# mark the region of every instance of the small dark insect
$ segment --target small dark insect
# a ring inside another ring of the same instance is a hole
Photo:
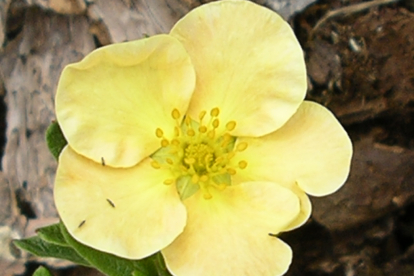
[[[101,162],[102,166],[105,166],[105,161],[103,157],[101,157]]]
[[[86,220],[84,220],[79,224],[78,228],[80,228],[85,224]]]
[[[115,208],[115,204],[109,199],[107,199],[107,201],[111,206],[111,207]]]
[[[273,237],[277,237],[277,235],[272,233],[268,233],[269,236]]]

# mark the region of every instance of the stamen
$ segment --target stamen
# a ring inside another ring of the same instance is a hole
[[[191,179],[192,183],[197,184],[199,182],[200,178],[197,174],[194,174]]]
[[[157,128],[156,131],[156,135],[158,138],[162,138],[164,134],[162,130],[159,128]]]
[[[223,191],[227,186],[227,184],[223,183],[219,184],[213,183],[209,184],[214,187],[220,191]]]
[[[172,159],[170,158],[166,158],[166,162],[171,165],[173,165],[174,164]]]
[[[244,160],[243,160],[239,162],[238,165],[240,169],[245,169],[247,166],[247,162]]]
[[[195,136],[195,131],[192,129],[188,129],[187,131],[187,135],[191,137]]]
[[[199,132],[202,133],[206,133],[207,131],[207,127],[205,126],[200,126],[199,128]]]
[[[227,172],[231,175],[235,175],[236,174],[236,170],[232,168],[227,168]]]
[[[206,175],[202,175],[200,178],[200,181],[203,182],[207,182],[209,179],[210,178]]]
[[[245,150],[248,146],[249,145],[245,142],[242,142],[238,144],[236,148],[237,150],[237,151],[241,152]]]
[[[180,145],[180,141],[176,139],[173,139],[171,142],[171,144],[175,146],[179,146]]]
[[[234,130],[236,126],[236,122],[234,121],[230,121],[226,124],[226,128],[228,131],[232,131]]]
[[[207,200],[211,199],[212,197],[212,196],[209,192],[205,192],[203,195],[203,198]]]
[[[229,160],[232,159],[235,155],[236,154],[233,150],[231,153],[230,151],[227,155],[227,159]]]
[[[222,156],[220,156],[215,159],[215,164],[219,164],[223,162],[224,161],[224,157]]]
[[[184,161],[186,164],[190,165],[194,164],[196,160],[193,158],[185,158]]]
[[[200,122],[201,122],[206,114],[206,111],[202,111],[201,113],[200,111],[199,118]]]
[[[163,183],[163,184],[168,185],[170,185],[174,183],[176,181],[173,179],[166,179]]]
[[[169,145],[169,141],[166,139],[162,139],[161,144],[162,147],[167,147]]]
[[[218,116],[220,112],[219,108],[215,107],[217,108],[213,108],[210,113],[211,117],[217,117]]]
[[[191,124],[191,118],[188,116],[186,116],[185,119],[185,124],[188,126],[192,125]]]
[[[228,145],[231,141],[231,136],[227,133],[223,135],[223,140],[221,144],[221,147],[225,148],[225,147],[229,146]]]
[[[207,200],[212,198],[212,196],[208,189],[208,186],[206,185],[200,185],[200,189],[201,189],[203,194],[203,198]]]
[[[154,161],[151,162],[151,166],[156,169],[160,169],[161,167],[161,166],[158,162],[154,160]]]
[[[217,118],[213,120],[212,124],[214,128],[218,128],[219,124],[219,118],[218,120]]]
[[[173,109],[172,114],[171,114],[173,118],[174,119],[176,120],[180,118],[180,111],[179,113],[178,109],[174,108],[176,109]]]

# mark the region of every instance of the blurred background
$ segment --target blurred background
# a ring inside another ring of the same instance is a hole
[[[311,219],[301,228],[280,236],[293,247],[294,257],[288,276],[383,276],[387,275],[414,276],[414,1],[380,0],[372,1],[350,0],[257,0],[256,2],[280,13],[293,27],[304,50],[309,76],[308,98],[323,104],[331,109],[348,131],[354,144],[354,154],[350,177],[344,187],[331,196],[312,199],[314,209]],[[12,239],[27,237],[35,234],[35,229],[58,221],[52,193],[56,162],[48,151],[44,138],[45,130],[54,118],[54,95],[60,72],[66,64],[78,61],[95,48],[112,43],[136,39],[159,33],[167,33],[175,22],[191,9],[209,1],[201,0],[0,0],[0,155],[2,159],[0,165],[0,275],[30,276],[40,263],[53,270],[54,275],[102,275],[97,272],[55,259],[40,259],[19,250],[11,244]]]

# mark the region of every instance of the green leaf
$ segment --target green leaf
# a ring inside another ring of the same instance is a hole
[[[134,271],[132,274],[132,276],[148,276],[148,275],[140,271]]]
[[[38,229],[37,232],[38,236],[43,240],[50,243],[63,246],[70,247],[67,243],[64,237],[61,232],[60,223],[56,223],[56,224],[51,225]]]
[[[42,240],[39,236],[32,237],[20,240],[15,240],[14,243],[16,246],[33,254],[40,257],[51,257],[68,260],[78,264],[86,266],[90,266],[90,264],[83,258],[73,249],[67,246],[59,245]]]
[[[46,141],[49,149],[52,154],[55,158],[57,160],[59,156],[60,153],[67,144],[67,142],[64,136],[58,123],[56,122],[52,122],[48,128],[46,132]]]
[[[126,259],[107,253],[99,251],[84,245],[76,241],[69,233],[62,223],[60,225],[62,233],[67,243],[75,249],[79,255],[83,257],[86,260],[94,267],[103,273],[109,276],[132,275],[147,276],[151,276],[158,275],[153,262],[152,257],[140,260],[132,260]]]
[[[158,252],[155,256],[154,260],[155,262],[155,266],[159,276],[172,276],[169,272],[166,267],[165,262],[161,253]]]
[[[33,276],[53,276],[45,267],[41,266],[34,272]]]

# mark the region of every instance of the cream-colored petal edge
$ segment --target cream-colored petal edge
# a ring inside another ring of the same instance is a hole
[[[201,111],[219,107],[221,112],[220,118],[223,122],[223,126],[229,121],[237,121],[237,128],[231,133],[235,136],[261,136],[269,133],[280,127],[293,115],[305,96],[307,84],[306,69],[302,50],[290,26],[276,13],[268,9],[248,1],[227,0],[210,3],[194,9],[178,22],[173,28],[170,34],[181,41],[191,57],[196,71],[197,80],[196,89],[189,108],[189,114],[195,119]]]
[[[160,250],[169,244],[182,232],[186,222],[186,210],[179,197],[174,186],[167,186],[163,184],[163,180],[171,177],[168,170],[156,170],[149,165],[150,160],[146,159],[136,166],[126,169],[116,169],[98,164],[77,154],[70,147],[66,147],[61,153],[55,182],[54,195],[57,210],[63,222],[73,237],[80,242],[98,250],[114,254],[123,258],[138,259],[148,256]]]
[[[151,154],[160,147],[160,141],[155,135],[156,128],[161,128],[167,137],[171,137],[173,133],[174,123],[171,113],[174,108],[178,109],[182,115],[186,112],[195,86],[195,75],[190,59],[182,45],[173,37],[166,35],[158,35],[149,38],[106,46],[93,51],[81,61],[67,66],[62,73],[57,89],[56,102],[56,109],[57,119],[68,142],[76,152],[99,163],[104,162],[109,166],[118,167],[129,167],[134,165]]]
[[[173,275],[188,276],[232,275],[247,276],[270,276],[281,275],[286,272],[290,264],[292,256],[291,248],[279,239],[268,234],[276,234],[281,231],[295,219],[299,212],[299,201],[296,195],[288,189],[273,183],[265,182],[249,182],[234,186],[229,186],[223,191],[212,190],[212,199],[206,200],[202,197],[202,193],[198,193],[184,201],[188,212],[187,226],[182,234],[170,245],[162,251],[167,267]]]
[[[307,194],[306,194],[297,184],[290,187],[290,190],[294,192],[298,197],[300,202],[300,212],[298,216],[288,225],[284,231],[286,232],[298,228],[307,222],[311,214],[312,210],[312,205],[310,200]]]
[[[248,142],[248,148],[243,152],[238,153],[233,161],[236,165],[239,160],[247,160],[248,164],[247,168],[238,172],[234,177],[236,182],[241,182],[251,180],[257,180],[272,181],[290,188],[296,184],[308,194],[315,196],[323,196],[333,193],[343,185],[349,174],[352,154],[352,143],[346,132],[331,112],[323,106],[314,102],[304,101],[291,119],[280,129],[268,135],[258,138],[240,138],[237,142]]]

